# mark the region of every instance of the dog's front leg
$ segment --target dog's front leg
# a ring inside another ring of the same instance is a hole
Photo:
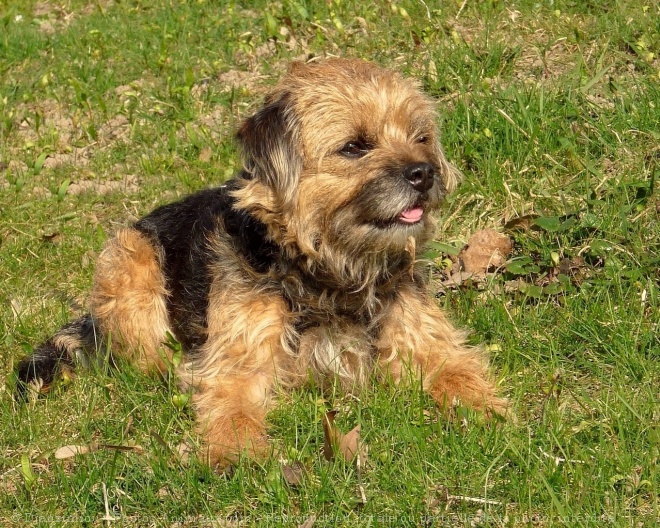
[[[381,370],[390,375],[397,383],[401,381],[408,382],[421,379],[424,387],[444,410],[448,410],[454,405],[459,403],[490,414],[507,415],[508,402],[497,395],[496,388],[487,376],[486,360],[480,349],[470,348],[464,344],[465,333],[453,327],[444,314],[424,293],[412,284],[400,290],[397,300],[391,305],[382,325],[376,345],[378,350]]]
[[[269,405],[273,381],[273,371],[239,375],[218,376],[206,380],[199,385],[199,391],[192,397],[197,412],[198,430],[203,440],[202,456],[211,466],[220,471],[237,462],[242,455],[256,459],[264,458],[268,452],[265,418]]]
[[[242,454],[256,459],[266,455],[268,450],[265,417],[269,408],[275,384],[286,376],[292,355],[287,349],[290,316],[281,298],[253,291],[224,291],[217,293],[211,291],[208,315],[208,335],[206,343],[198,351],[199,356],[188,367],[188,380],[195,388],[193,401],[197,414],[199,431],[203,438],[205,454],[210,465],[220,470],[236,462]]]

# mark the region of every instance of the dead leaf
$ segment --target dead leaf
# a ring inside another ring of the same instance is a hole
[[[441,283],[441,286],[446,289],[457,288],[461,286],[461,285],[474,277],[476,281],[478,279],[473,273],[469,273],[461,271],[457,271],[459,272],[454,273],[447,279]]]
[[[485,229],[476,232],[470,238],[467,245],[463,249],[458,257],[462,265],[462,270],[468,273],[485,274],[489,269],[502,267],[513,250],[513,244],[509,237],[490,229]]]
[[[81,265],[84,269],[88,267],[95,262],[96,262],[98,256],[94,250],[90,249],[83,254],[81,258]]]
[[[324,435],[324,457],[329,461],[333,460],[338,455],[348,462],[355,461],[361,465],[365,465],[367,458],[367,446],[361,442],[360,435],[361,428],[360,424],[344,435],[333,423],[338,410],[331,410],[326,413],[323,421]]]
[[[303,482],[305,474],[305,470],[304,466],[301,462],[297,461],[290,464],[282,464],[282,473],[286,483],[293,487],[299,486]]]
[[[194,451],[194,449],[190,442],[187,440],[179,444],[179,445],[176,449],[176,453],[180,461],[184,465],[188,463],[190,458],[190,454]]]
[[[582,269],[586,267],[585,262],[583,258],[578,256],[572,259],[565,258],[560,261],[558,268],[559,272],[569,276],[575,273],[579,273]]]
[[[365,448],[361,443],[360,436],[361,426],[358,425],[350,431],[347,434],[340,438],[339,448],[340,454],[348,461],[350,461],[360,454],[361,462],[364,463],[366,454],[361,453],[361,448]]]
[[[42,235],[42,241],[45,242],[50,243],[55,245],[61,242],[62,236],[59,232],[54,232],[54,233]]]
[[[525,281],[525,280],[519,277],[513,280],[507,281],[504,284],[504,289],[505,293],[514,293],[525,289],[525,287],[529,285]]]
[[[423,412],[423,419],[425,424],[432,424],[437,423],[439,418],[437,417],[439,416],[437,412],[432,413],[431,411],[425,409]]]
[[[327,411],[323,419],[324,441],[323,453],[326,460],[331,461],[335,458],[334,446],[338,444],[338,434],[340,434],[335,427],[334,422],[335,417],[338,412],[337,410]]]
[[[537,214],[528,214],[515,218],[511,219],[504,224],[504,228],[508,230],[515,231],[513,230],[526,231],[535,228],[534,220],[540,216]]]
[[[56,450],[54,454],[55,459],[62,460],[72,458],[78,455],[83,455],[88,454],[96,450],[98,448],[94,443],[89,445],[69,445],[61,447]]]

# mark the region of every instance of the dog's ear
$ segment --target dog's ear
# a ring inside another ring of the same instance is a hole
[[[302,157],[300,151],[299,139],[296,133],[297,128],[289,103],[289,98],[286,94],[275,98],[267,99],[266,104],[256,113],[245,121],[237,133],[237,138],[242,146],[244,167],[252,178],[259,180],[272,189],[285,205],[292,200],[302,169]]]
[[[444,186],[447,194],[451,194],[457,187],[463,178],[461,171],[454,165],[447,160],[443,153],[440,157],[440,168],[443,179]]]
[[[450,195],[458,186],[463,179],[463,175],[460,170],[453,164],[448,161],[440,142],[436,139],[433,145],[433,148],[437,165],[438,165],[445,193]]]

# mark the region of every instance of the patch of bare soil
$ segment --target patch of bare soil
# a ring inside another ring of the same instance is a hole
[[[54,2],[44,1],[36,3],[33,12],[35,21],[38,25],[40,31],[46,34],[54,34],[58,30],[66,27],[71,23],[75,16],[74,12],[68,11],[65,6]]]
[[[156,79],[150,78],[141,78],[133,81],[126,85],[121,85],[115,88],[114,92],[118,97],[124,108],[128,109],[134,105],[143,103],[145,99],[144,94],[146,92],[153,91],[153,90],[157,83]]]
[[[499,20],[496,28],[487,29],[482,20],[470,21],[460,19],[451,23],[452,38],[458,42],[462,40],[478,54],[486,56],[489,52],[489,43],[498,42],[504,44],[507,49],[515,52],[513,67],[513,75],[519,81],[532,84],[545,83],[559,79],[577,68],[579,60],[590,61],[600,55],[595,42],[581,47],[569,39],[572,27],[577,31],[586,30],[587,20],[582,20],[577,17],[558,19],[542,26],[538,20],[525,18],[515,9],[507,9],[508,14]],[[492,79],[497,84],[501,86],[499,79]]]
[[[266,82],[269,76],[264,75],[258,70],[243,71],[239,70],[230,70],[217,76],[217,82],[222,92],[227,92],[233,89],[242,89],[254,94],[263,93],[267,90]]]
[[[14,175],[20,174],[24,174],[28,169],[27,165],[23,161],[12,159],[7,164],[6,169],[10,171]],[[10,183],[5,180],[1,180],[9,186]]]
[[[521,55],[516,62],[515,71],[515,77],[524,82],[543,82],[560,78],[577,67],[577,50],[575,46],[568,43],[566,39],[562,38],[549,45],[544,44],[532,45],[528,42],[524,43]],[[545,37],[544,30],[538,30],[534,40],[543,41]]]
[[[49,153],[43,164],[44,169],[52,169],[64,165],[86,166],[94,154],[101,149],[108,148],[127,137],[129,129],[129,123],[127,117],[120,114],[113,117],[97,128],[95,140],[81,147],[74,146],[78,140],[86,138],[86,134],[80,125],[82,119],[79,110],[72,110],[51,99],[40,102],[22,106],[19,110],[20,119],[18,129],[18,134],[23,143],[29,142],[36,143],[45,133],[54,137],[53,152]]]
[[[98,9],[104,12],[108,8],[114,5],[114,0],[99,0],[90,3],[78,12],[68,10],[65,2],[56,2],[44,0],[36,3],[33,10],[33,15],[40,31],[45,34],[50,35],[55,34],[56,32],[69,26],[74,19],[80,16],[86,16],[91,14]]]
[[[31,103],[19,105],[17,115],[19,116],[18,135],[25,141],[36,142],[47,130],[57,133],[57,148],[63,148],[70,144],[75,133],[81,133],[78,124],[79,116],[64,107],[54,99],[48,99],[37,103]]]
[[[225,136],[229,125],[228,114],[227,110],[223,107],[218,107],[209,113],[199,117],[193,127],[198,129],[202,129],[207,133],[209,137],[215,140],[219,139]]]
[[[75,196],[87,193],[94,194],[100,196],[115,192],[121,192],[125,194],[135,194],[139,189],[139,184],[137,176],[133,175],[126,175],[120,180],[102,180],[98,179],[90,180],[75,180],[67,187],[66,194]],[[34,186],[30,192],[32,196],[38,199],[47,199],[51,197],[52,193],[48,188],[41,186]]]
[[[125,175],[122,180],[115,181],[101,180],[82,180],[71,183],[67,190],[67,194],[72,195],[79,195],[85,193],[92,193],[98,195],[102,195],[117,191],[120,191],[127,194],[138,192],[138,178],[134,175]]]

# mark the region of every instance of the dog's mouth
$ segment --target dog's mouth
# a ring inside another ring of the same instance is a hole
[[[418,225],[422,222],[424,214],[424,208],[422,204],[415,204],[413,206],[403,210],[398,215],[385,219],[372,220],[368,222],[379,229],[387,229],[400,228],[404,229],[408,228],[412,228]]]
[[[422,219],[424,212],[424,210],[421,205],[416,205],[411,208],[403,211],[400,214],[397,218],[397,222],[410,225],[419,223]]]

